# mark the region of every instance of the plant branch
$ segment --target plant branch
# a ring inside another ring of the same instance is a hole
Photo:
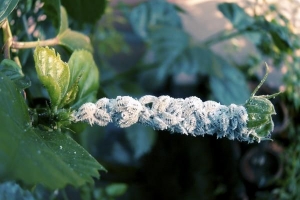
[[[205,46],[210,46],[223,41],[230,39],[243,34],[248,30],[244,29],[241,29],[243,30],[233,31],[229,32],[231,33],[227,33],[227,30],[223,31],[220,32],[214,35],[202,43]]]
[[[4,44],[3,48],[4,54],[4,58],[10,59],[10,48],[12,44],[13,39],[11,31],[8,20],[6,18],[3,24],[2,23],[3,34],[3,38]]]
[[[37,46],[53,46],[59,44],[59,41],[57,37],[54,38],[40,41],[24,42],[22,42],[12,41],[11,48],[14,49],[22,49],[35,48]]]
[[[236,140],[251,142],[265,140],[269,139],[269,133],[273,130],[273,126],[264,129],[264,133],[257,132],[255,128],[249,128],[247,123],[249,119],[249,126],[258,122],[248,117],[246,107],[233,104],[226,106],[213,101],[208,101],[202,102],[202,100],[196,97],[191,97],[183,99],[178,97],[178,99],[167,96],[154,97],[156,96],[146,95],[137,100],[129,96],[119,96],[115,99],[102,98],[95,103],[85,103],[76,111],[72,112],[71,119],[74,122],[87,122],[91,125],[96,124],[100,126],[105,126],[111,122],[120,127],[125,128],[137,123],[150,126],[156,130],[165,130],[193,136],[209,134],[210,135],[216,134],[218,138],[226,137],[231,140],[238,139]],[[273,124],[271,117],[269,123]],[[258,113],[257,118],[261,118]],[[274,114],[273,111],[270,115]]]

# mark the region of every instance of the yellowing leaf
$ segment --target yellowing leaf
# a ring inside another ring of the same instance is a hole
[[[52,106],[53,107],[58,107],[60,104],[62,98],[67,92],[68,87],[70,79],[70,72],[67,63],[63,62],[58,54],[56,54],[54,50],[47,47],[38,47],[34,50],[34,55],[35,65],[37,72],[39,78],[46,88],[49,94]]]

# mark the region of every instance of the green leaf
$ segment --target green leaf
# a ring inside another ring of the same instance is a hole
[[[138,35],[144,39],[147,39],[149,35],[150,29],[151,31],[153,27],[162,26],[167,26],[172,27],[181,28],[181,19],[178,14],[176,7],[174,5],[164,1],[160,1],[155,0],[151,1],[148,1],[144,3],[141,4],[133,9],[130,14],[129,17],[130,22],[134,30]]]
[[[61,60],[59,55],[55,53],[54,49],[51,49],[37,46],[34,52],[35,65],[37,72],[38,76],[41,81],[46,88],[49,94],[52,106],[54,108],[59,106],[61,102],[62,98],[67,92],[68,87],[70,78],[70,73],[68,65]]]
[[[256,128],[262,125],[263,124],[269,123],[270,121],[269,117],[270,115],[263,114],[257,113],[248,113],[248,118],[251,120],[248,120],[247,125],[248,128]]]
[[[186,32],[180,29],[173,27],[162,27],[152,31],[149,36],[150,40],[150,46],[149,51],[154,53],[154,58],[153,62],[157,64],[159,68],[157,75],[157,79],[160,80],[164,77],[169,73],[172,72],[172,68],[179,56],[181,56],[189,44],[189,37]],[[172,37],[169,36],[172,35]]]
[[[271,115],[276,113],[273,104],[267,99],[262,96],[254,96],[249,99],[246,104],[248,114],[249,113],[258,113],[266,115]]]
[[[59,44],[65,46],[68,50],[73,51],[77,49],[83,49],[87,50],[91,52],[93,51],[93,49],[91,45],[89,37],[79,32],[75,31],[72,30],[68,28],[68,20],[66,11],[62,6],[61,9],[61,20],[59,33],[57,36],[58,41],[59,39]]]
[[[174,72],[174,74],[179,74],[177,73],[183,72],[187,74],[194,74],[199,73],[203,75],[207,75],[208,72],[211,66],[212,66],[211,59],[212,56],[210,50],[197,46],[188,46],[178,57],[175,62],[172,68]]]
[[[0,185],[0,199],[7,200],[5,199],[16,200],[33,200],[35,199],[31,193],[27,190],[23,190],[19,185],[13,182],[5,182],[1,184]]]
[[[19,66],[13,61],[8,59],[4,59],[0,64],[0,72],[4,73],[4,74],[12,80],[17,85],[20,90],[23,90],[29,87],[31,84],[30,80],[26,77],[25,76],[22,71],[20,66]]]
[[[5,59],[1,61],[0,66],[0,71],[10,78],[11,80],[15,80],[24,77],[24,75],[22,71],[20,66],[19,66],[13,61],[9,59]]]
[[[67,30],[63,32],[64,33],[58,35],[59,43],[59,44],[64,46],[71,51],[74,51],[80,49],[84,49],[88,51],[93,52],[93,49],[91,45],[90,40],[87,36],[81,33],[74,31],[70,30],[72,29],[67,29]]]
[[[42,0],[44,3],[43,9],[48,18],[53,22],[54,27],[55,27],[58,31],[61,23],[61,14],[60,7],[61,5],[60,0]]]
[[[281,51],[285,51],[292,50],[291,38],[293,33],[286,27],[279,24],[277,24],[274,22],[268,22],[266,19],[265,22],[264,26],[260,27],[266,29],[267,32],[270,33],[271,36],[274,43],[278,48]],[[268,24],[267,26],[265,25]]]
[[[104,12],[107,4],[107,0],[91,0],[87,1],[83,0],[61,0],[62,4],[66,9],[71,17],[75,20],[81,23],[94,23],[98,20],[100,19]]]
[[[215,62],[213,66],[211,66],[215,69],[211,71],[210,78],[210,87],[214,96],[215,96],[217,100],[224,104],[228,105],[232,103],[238,104],[242,104],[250,97],[250,92],[244,75],[237,69],[232,66],[227,62],[223,59],[219,57],[216,57]]]
[[[128,187],[126,184],[122,183],[113,183],[115,184],[111,184],[105,187],[105,191],[109,197],[117,197],[123,195],[126,191]]]
[[[222,4],[218,4],[218,8],[227,19],[232,23],[235,28],[240,29],[244,29],[250,26],[254,21],[254,19],[250,16],[240,7],[235,3],[220,3]]]
[[[59,34],[61,34],[69,28],[68,19],[67,13],[64,7],[62,5],[60,8],[60,21]]]
[[[157,134],[153,129],[149,128],[142,127],[142,125],[135,125],[125,129],[126,135],[125,135],[130,145],[133,150],[133,155],[135,159],[138,159],[147,153],[151,151],[152,148],[156,141],[157,135]]]
[[[1,24],[9,15],[14,9],[17,5],[19,1],[20,0],[0,0],[0,26]]]
[[[70,58],[68,62],[68,64],[70,68],[70,83],[69,85],[71,86],[78,81],[78,77],[80,77],[80,79],[78,85],[79,89],[76,97],[75,102],[72,106],[72,108],[78,108],[84,103],[89,102],[93,102],[96,100],[96,96],[99,85],[99,72],[97,67],[94,61],[93,56],[90,52],[83,50],[77,50],[79,51],[74,51]]]
[[[71,85],[72,86],[68,88],[68,92],[66,94],[63,98],[61,102],[61,105],[64,106],[69,104],[75,100],[78,92],[79,91],[79,87],[78,85],[80,78],[81,77],[78,77],[76,82],[75,82]]]
[[[104,170],[104,168],[83,148],[67,135],[57,131],[49,132],[42,131],[30,125],[30,118],[28,112],[28,108],[24,100],[13,83],[2,73],[0,73],[0,118],[1,122],[0,139],[0,180],[18,180],[27,185],[32,185],[41,184],[51,189],[62,188],[69,184],[75,187],[81,186],[87,183],[93,183],[93,177],[99,177],[98,170]]]
[[[275,93],[271,95],[267,95],[255,96],[255,94],[265,81],[267,78],[269,72],[269,68],[266,64],[267,71],[265,75],[259,85],[255,88],[250,97],[246,102],[244,105],[247,111],[248,115],[248,120],[247,125],[248,131],[250,135],[251,136],[257,139],[258,141],[267,139],[270,137],[270,133],[272,132],[274,128],[274,124],[272,120],[272,115],[276,114],[273,103],[268,99],[275,97],[281,93]]]

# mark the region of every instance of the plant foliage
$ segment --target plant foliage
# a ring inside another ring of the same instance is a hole
[[[34,185],[38,183],[42,184],[52,189],[62,188],[69,184],[73,185],[77,187],[82,185],[87,182],[93,182],[92,176],[99,177],[97,170],[104,169],[97,161],[70,137],[68,135],[55,131],[52,132],[40,130],[31,126],[30,118],[27,106],[23,98],[18,89],[10,79],[2,73],[0,78],[1,84],[0,88],[1,94],[0,106],[1,106],[0,118],[3,124],[0,134],[1,140],[0,149],[1,161],[0,159],[1,167],[0,176],[2,180],[11,179],[20,180],[27,184]]]

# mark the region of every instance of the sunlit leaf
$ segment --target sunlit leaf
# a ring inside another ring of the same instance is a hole
[[[254,19],[243,10],[245,9],[243,9],[235,3],[220,3],[222,4],[218,4],[218,8],[227,19],[232,23],[235,28],[239,29],[243,29],[247,27],[254,22]]]
[[[52,106],[56,107],[60,105],[62,99],[66,93],[68,88],[70,77],[70,73],[68,65],[61,60],[59,55],[52,49],[37,46],[34,52],[35,65],[37,72],[38,76],[40,80],[46,88],[49,94]]]
[[[66,134],[57,131],[49,132],[42,131],[31,126],[30,119],[28,112],[28,108],[22,96],[18,91],[14,84],[4,74],[0,73],[0,119],[2,123],[0,133],[0,180],[19,180],[28,185],[42,184],[50,189],[62,188],[67,185],[71,185],[77,187],[81,186],[87,183],[93,183],[93,177],[99,177],[98,170],[103,170],[103,168],[95,159],[70,137]]]
[[[291,41],[291,37],[292,33],[290,32],[289,34],[289,31],[287,27],[277,24],[274,22],[268,22],[266,19],[265,22],[262,24],[261,25],[260,29],[265,31],[270,34],[274,43],[277,47],[279,49],[282,51],[286,51],[291,50],[292,46]]]
[[[93,49],[91,45],[90,40],[87,36],[81,33],[76,31],[73,31],[70,29],[65,30],[62,34],[58,35],[59,43],[59,44],[64,46],[71,51],[77,50],[79,49],[83,49],[87,50],[91,52],[93,51]]]

